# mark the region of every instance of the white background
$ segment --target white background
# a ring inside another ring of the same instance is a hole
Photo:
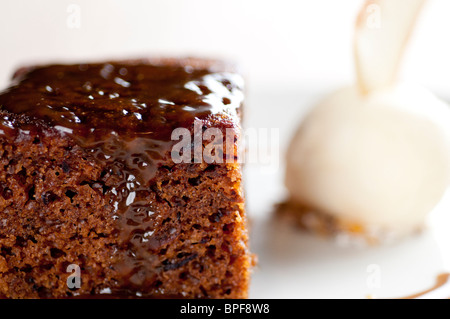
[[[137,0],[123,1],[105,0],[87,1],[47,0],[31,1],[0,1],[0,85],[4,85],[17,66],[35,61],[72,60],[84,60],[160,54],[175,54],[225,57],[237,61],[245,68],[251,86],[289,85],[295,88],[305,84],[337,83],[353,81],[353,70],[351,46],[352,30],[356,13],[363,0],[230,0],[226,1],[210,0]],[[450,0],[430,0],[420,20],[404,64],[403,73],[408,77],[440,90],[448,89],[450,82],[450,42],[447,37],[450,26]],[[70,28],[70,4],[80,6],[80,28]]]

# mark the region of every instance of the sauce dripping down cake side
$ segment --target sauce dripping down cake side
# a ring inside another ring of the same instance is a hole
[[[85,64],[36,66],[17,70],[10,87],[0,93],[0,160],[3,167],[0,177],[0,295],[7,298],[55,298],[77,296],[169,297],[200,298],[245,298],[247,294],[252,259],[248,249],[241,166],[237,160],[241,129],[240,115],[243,101],[243,80],[233,69],[224,63],[199,59],[154,59]],[[195,157],[194,143],[200,134],[200,156],[214,137],[201,134],[212,128],[222,134],[223,149],[216,149],[215,160]],[[178,129],[186,131],[192,148],[184,148],[179,154],[183,160],[175,162],[173,150],[182,138],[173,132]],[[79,281],[74,276],[73,269],[79,269]]]

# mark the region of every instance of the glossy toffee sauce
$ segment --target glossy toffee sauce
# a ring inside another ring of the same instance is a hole
[[[401,299],[412,299],[425,298],[438,299],[436,298],[443,299],[450,299],[450,273],[442,273],[436,277],[436,282],[434,286],[424,291],[406,297],[398,298]],[[441,293],[440,290],[445,288],[446,286],[446,290]]]
[[[238,110],[242,103],[242,78],[231,72],[213,72],[207,67],[194,67],[188,64],[161,63],[153,64],[143,61],[132,61],[99,64],[53,65],[33,68],[17,73],[11,86],[0,95],[0,109],[42,120],[73,139],[78,144],[109,168],[111,172],[120,176],[121,183],[110,189],[107,195],[112,196],[113,216],[121,245],[116,252],[117,261],[114,266],[121,277],[117,285],[135,292],[145,286],[156,270],[149,266],[155,257],[151,251],[157,251],[161,244],[153,235],[151,219],[157,215],[148,204],[145,198],[160,163],[167,160],[167,155],[171,145],[171,132],[178,127],[191,128],[195,119],[204,120],[212,116],[218,116],[236,119]],[[0,134],[18,135],[23,128],[14,126],[14,122],[7,117],[0,117]]]

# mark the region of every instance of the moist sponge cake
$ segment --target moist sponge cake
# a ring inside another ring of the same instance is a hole
[[[248,248],[241,166],[237,160],[242,102],[242,78],[224,63],[199,59],[154,59],[85,64],[35,66],[17,70],[10,87],[0,93],[0,296],[4,298],[130,297],[183,298],[246,298],[250,278],[251,258]],[[173,134],[175,129],[183,129],[193,141],[198,141],[200,127],[200,155],[209,145],[201,135],[213,127],[223,134],[224,149],[216,149],[215,161],[197,157],[186,147],[179,153],[185,161],[174,161],[173,148],[181,139]]]

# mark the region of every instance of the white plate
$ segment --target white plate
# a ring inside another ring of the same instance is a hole
[[[435,283],[436,276],[449,269],[450,240],[448,227],[450,226],[450,192],[430,216],[430,226],[421,234],[393,243],[375,247],[340,246],[334,241],[308,234],[273,217],[274,206],[285,198],[286,191],[283,185],[283,154],[293,130],[306,110],[330,89],[304,89],[297,90],[250,90],[246,113],[246,127],[259,128],[278,128],[280,135],[279,143],[280,161],[276,168],[260,164],[247,164],[245,170],[245,180],[248,214],[250,222],[251,251],[258,256],[258,264],[253,272],[249,298],[395,298],[408,296],[432,287]],[[443,292],[443,297],[450,297],[450,291]]]

